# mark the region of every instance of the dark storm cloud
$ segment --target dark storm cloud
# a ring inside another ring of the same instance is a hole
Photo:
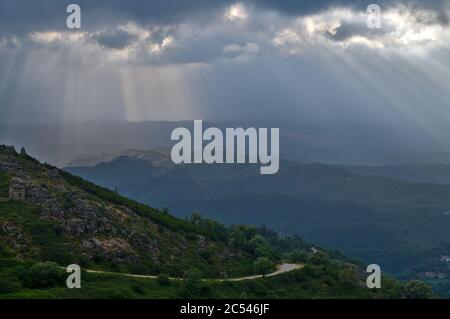
[[[109,48],[116,49],[121,49],[130,45],[133,41],[137,39],[137,36],[123,30],[120,29],[116,30],[109,30],[104,32],[100,32],[92,36],[92,39],[99,43],[99,44]]]
[[[422,0],[379,0],[375,1],[371,0],[336,0],[332,1],[328,0],[255,0],[251,2],[255,2],[258,6],[277,10],[286,14],[296,15],[311,14],[325,9],[331,7],[337,7],[341,6],[352,7],[359,10],[365,10],[369,4],[375,3],[386,8],[401,4],[405,5],[436,10],[440,11],[448,1],[446,0],[430,0],[426,1]]]
[[[52,0],[1,0],[0,5],[0,33],[20,35],[32,31],[64,30],[67,16],[65,9],[70,3],[75,3],[81,6],[83,28],[94,28],[100,25],[114,25],[126,21],[132,21],[143,24],[175,23],[179,21],[201,16],[204,13],[213,10],[217,10],[231,4],[231,0],[210,1],[206,0],[192,0],[188,1],[170,0],[159,1],[131,0],[124,1],[120,0],[74,0],[70,1]]]
[[[450,19],[449,15],[445,12],[444,11],[440,11],[438,15],[438,20],[442,23],[440,24],[447,25],[450,23]]]
[[[382,36],[392,30],[386,27],[382,29],[369,29],[363,24],[351,22],[346,22],[341,25],[335,29],[335,33],[325,32],[324,35],[329,39],[335,41],[344,41],[353,37],[354,36],[371,36],[369,37]]]
[[[231,0],[150,0],[74,0],[70,1],[52,0],[1,0],[0,5],[0,35],[11,34],[21,35],[34,31],[44,31],[65,29],[66,14],[65,9],[69,3],[77,3],[82,7],[83,28],[90,29],[106,25],[113,26],[125,21],[133,21],[144,25],[159,24],[175,24],[186,20],[197,21],[212,19],[214,15],[210,12],[216,12],[238,1]],[[348,6],[363,10],[373,1],[348,0],[245,0],[241,2],[250,4],[260,8],[275,10],[287,15],[300,15],[309,14],[320,11],[332,6]],[[448,23],[448,16],[441,10],[447,1],[443,0],[422,1],[416,0],[379,0],[375,1],[382,6],[387,7],[398,4],[407,4],[417,7],[437,10],[439,23]]]
[[[449,82],[448,51],[450,29],[434,25],[448,23],[447,13],[439,10],[445,1],[396,1],[374,0],[363,1],[287,0],[243,0],[243,10],[230,18],[225,12],[237,0],[0,0],[0,121],[35,122],[80,121],[96,119],[133,120],[199,118],[226,119],[230,118],[259,119],[299,119],[319,123],[323,120],[366,121],[404,118],[428,123],[427,128],[434,130],[434,118],[442,122],[450,120],[447,110],[449,95],[445,84]],[[434,9],[434,15],[419,9],[393,10],[394,19],[385,18],[382,30],[370,30],[366,26],[365,7],[372,2],[379,3],[384,11],[397,4],[408,4],[414,8]],[[82,33],[58,32],[46,34],[40,31],[66,31],[66,6],[77,2],[82,8]],[[358,36],[364,40],[353,45],[351,40]],[[354,10],[325,10],[345,6]]]

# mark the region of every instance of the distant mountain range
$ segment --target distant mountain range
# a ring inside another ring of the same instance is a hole
[[[387,165],[433,163],[450,164],[450,148],[446,149],[438,145],[416,128],[398,123],[372,124],[322,122],[318,123],[277,121],[243,121],[209,122],[203,121],[204,128],[212,126],[220,128],[253,127],[280,128],[280,154],[282,158],[302,163],[321,163],[351,165]],[[82,159],[88,162],[94,158],[119,153],[126,149],[146,150],[169,149],[174,144],[170,139],[171,131],[178,127],[192,128],[193,121],[166,122],[162,121],[146,122],[93,121],[84,123],[68,123],[19,125],[0,123],[0,143],[13,144],[18,147],[25,146],[29,154],[60,167],[77,165],[75,161]]]
[[[440,164],[411,164],[409,165],[401,165],[379,166],[342,166],[343,168],[360,175],[376,176],[396,179],[415,182],[424,183],[440,184],[445,185],[450,185],[450,165]]]
[[[81,157],[67,163],[67,167],[90,167],[95,166],[101,163],[111,162],[117,159],[122,157],[126,158],[130,158],[141,159],[147,162],[152,163],[153,166],[158,167],[172,166],[173,164],[170,158],[170,151],[166,149],[162,149],[149,151],[135,150],[127,150],[115,153],[110,153],[93,155],[89,156]]]
[[[377,167],[312,164],[301,164],[289,161],[282,161],[279,173],[273,176],[260,176],[256,165],[168,165],[162,166],[154,165],[162,159],[153,160],[153,152],[148,152],[149,156],[122,156],[125,152],[112,160],[89,167],[71,167],[66,169],[72,173],[111,189],[117,189],[120,193],[142,202],[161,207],[167,207],[177,216],[186,216],[195,211],[229,224],[235,223],[264,224],[283,233],[300,234],[306,239],[328,247],[338,249],[353,257],[359,258],[368,263],[378,263],[386,270],[406,278],[423,276],[426,272],[435,271],[448,273],[448,265],[439,261],[440,255],[450,254],[450,184],[450,166],[430,164]]]

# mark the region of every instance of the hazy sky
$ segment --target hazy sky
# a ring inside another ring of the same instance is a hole
[[[0,123],[79,121],[104,119],[125,120],[171,120],[188,119],[223,120],[236,119],[312,121],[402,122],[411,124],[440,139],[450,120],[450,54],[449,1],[377,1],[381,8],[381,29],[368,29],[366,6],[375,1],[342,1],[260,0],[238,2],[226,0],[153,1],[85,0],[62,1],[58,0],[1,0],[0,5]],[[82,30],[66,29],[66,6],[70,3],[80,4],[82,11]]]

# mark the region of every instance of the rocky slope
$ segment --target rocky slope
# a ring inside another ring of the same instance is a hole
[[[232,247],[192,224],[175,218],[165,213],[134,202],[68,174],[48,165],[41,164],[24,153],[18,154],[13,148],[2,146],[0,150],[0,254],[21,259],[50,260],[63,264],[78,263],[94,268],[120,270],[137,273],[157,274],[162,272],[179,276],[192,267],[198,268],[207,276],[218,277],[249,273],[253,258],[246,252]],[[9,187],[15,183],[24,185],[26,192],[26,200],[9,200]]]

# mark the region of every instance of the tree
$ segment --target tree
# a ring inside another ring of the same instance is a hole
[[[191,214],[190,221],[191,223],[197,225],[202,221],[203,217],[201,214],[194,212]]]
[[[405,287],[405,298],[410,299],[429,299],[434,297],[434,295],[430,286],[420,281],[416,280],[411,280]]]
[[[297,263],[303,263],[307,261],[308,259],[308,254],[305,252],[298,249],[296,249],[291,252],[287,254],[287,258],[292,262]]]
[[[269,258],[265,257],[258,257],[256,261],[253,264],[254,270],[259,274],[263,275],[263,277],[264,277],[272,271],[274,267],[274,265],[270,260]]]
[[[317,251],[310,256],[309,261],[311,264],[316,265],[327,265],[330,261],[328,257],[324,252],[318,251]]]
[[[256,256],[261,257],[265,257],[270,258],[272,255],[272,248],[268,245],[259,245],[255,250],[255,252]]]
[[[349,288],[353,288],[357,287],[358,283],[361,282],[361,278],[359,274],[358,269],[356,266],[352,265],[346,265],[339,273],[338,275],[338,279],[341,284]]]
[[[247,243],[244,232],[237,228],[232,228],[229,241],[230,245],[236,248],[241,249],[246,249],[247,247]]]
[[[260,235],[255,235],[248,243],[249,247],[252,249],[254,254],[259,257],[270,257],[272,254],[272,248],[264,237]]]
[[[255,250],[256,250],[257,247],[262,246],[268,245],[268,244],[265,238],[262,236],[258,234],[259,235],[255,235],[248,243],[251,248]]]
[[[20,155],[25,156],[27,156],[27,153],[24,147],[22,147],[20,151]]]
[[[194,268],[188,272],[184,281],[181,287],[180,296],[186,299],[192,299],[201,298],[205,287],[204,283],[202,281],[202,273],[198,269]]]

